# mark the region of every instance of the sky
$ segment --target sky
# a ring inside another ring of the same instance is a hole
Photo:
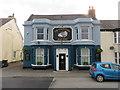
[[[117,20],[118,18],[118,3],[120,0],[0,0],[0,18],[6,18],[14,13],[14,15],[17,20],[17,24],[23,36],[24,34],[24,26],[23,28],[24,21],[25,21],[29,18],[31,14],[44,15],[61,14],[87,14],[88,12],[89,6],[94,6],[94,8],[96,11],[96,16],[98,20]]]

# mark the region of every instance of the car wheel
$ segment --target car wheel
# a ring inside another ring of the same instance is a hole
[[[104,77],[101,75],[97,75],[96,77],[96,81],[99,82],[103,82],[104,81]]]

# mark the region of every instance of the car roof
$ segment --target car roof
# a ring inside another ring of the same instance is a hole
[[[117,63],[105,62],[93,62],[96,64],[115,64]]]

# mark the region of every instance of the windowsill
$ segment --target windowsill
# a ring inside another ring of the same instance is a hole
[[[88,66],[92,66],[90,65],[83,65],[73,64],[76,66],[82,66],[80,67]]]
[[[113,43],[116,45],[120,45],[120,43]]]
[[[51,66],[51,64],[45,65],[39,65],[31,64],[31,66]]]
[[[84,39],[80,40],[76,40],[72,42],[84,42],[86,41],[91,42],[95,42],[93,40]]]
[[[48,40],[34,40],[31,42],[39,42],[37,41],[44,42],[52,42]]]

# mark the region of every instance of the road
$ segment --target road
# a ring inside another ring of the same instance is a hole
[[[88,72],[88,70],[79,70],[65,71],[53,71],[53,69],[41,70],[33,70],[32,68],[28,68],[24,69],[22,67],[22,62],[16,62],[18,63],[13,63],[9,65],[9,66],[2,69],[2,83],[3,88],[35,88],[47,88],[51,89],[62,88],[94,88],[108,88],[112,90],[114,90],[114,87],[117,90],[119,81],[107,81],[100,83],[96,82],[95,80],[91,78]]]

